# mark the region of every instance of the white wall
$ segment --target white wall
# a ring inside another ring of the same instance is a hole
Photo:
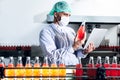
[[[120,16],[120,9],[119,11],[120,4],[120,0],[73,0],[74,2],[72,4],[73,14],[76,15],[86,15],[101,16]]]
[[[45,25],[44,23],[46,15],[49,11],[47,11],[48,9],[52,7],[52,3],[55,1],[45,0],[0,0],[0,44],[9,45],[9,44],[18,45],[22,44],[25,45],[37,45],[39,44],[38,39],[39,41],[39,35],[38,37],[41,28],[43,27],[40,25]]]
[[[46,19],[46,15],[48,14],[52,7],[55,2],[60,1],[58,0],[0,0],[0,44],[3,45],[39,45],[39,33],[42,28],[47,25],[45,21]],[[117,9],[120,7],[119,4],[119,0],[65,0],[67,1],[71,4],[72,10],[72,14],[75,15],[99,15],[106,16],[110,15],[115,16],[120,16],[120,11]],[[107,2],[108,1],[110,2]]]

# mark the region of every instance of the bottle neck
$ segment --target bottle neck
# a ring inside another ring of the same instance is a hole
[[[78,57],[79,64],[82,64],[81,59],[81,57]]]
[[[17,66],[18,67],[23,67],[22,61],[22,57],[18,57]]]
[[[31,57],[27,57],[26,64],[25,66],[27,67],[31,67],[30,58]]]
[[[113,59],[112,63],[115,64],[117,64],[117,59]]]
[[[92,59],[90,59],[89,62],[89,64],[94,64],[94,60]]]

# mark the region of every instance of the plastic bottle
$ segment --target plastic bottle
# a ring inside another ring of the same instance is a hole
[[[42,67],[42,76],[45,77],[49,77],[50,71],[49,70],[48,57],[45,57],[44,60]],[[49,78],[45,78],[42,80],[47,79]]]
[[[104,66],[106,70],[106,76],[110,76],[110,70],[107,68],[110,68],[109,56],[107,56],[106,55],[105,60],[103,67]]]
[[[18,77],[17,80],[22,80],[24,78],[18,78],[20,77],[24,77],[25,73],[25,72],[22,62],[22,57],[20,56],[19,55],[16,67],[20,69],[16,69],[15,72],[16,77]]]
[[[42,76],[42,74],[41,69],[34,69],[36,68],[40,68],[40,66],[39,57],[35,57],[35,61],[34,65],[33,76],[38,76],[36,77]],[[39,80],[39,78],[34,78],[34,80]]]
[[[79,63],[80,64],[76,64],[76,80],[82,80],[82,78],[81,78],[83,74],[82,64],[81,61],[81,57],[78,57]]]
[[[10,68],[10,69],[6,69],[5,71],[5,75],[9,77],[15,77],[15,70],[11,68],[14,68],[15,66],[14,65],[14,61],[13,57],[9,57],[9,59],[8,68]],[[9,78],[6,80],[14,80],[14,78]]]
[[[32,66],[30,62],[30,57],[27,57],[25,67],[25,75],[26,77],[30,76],[28,77],[32,76],[30,77],[34,76],[31,74],[33,74],[33,70],[29,68],[32,68]],[[31,80],[31,78],[26,78],[26,80]]]
[[[115,69],[118,68],[117,59],[116,55],[115,57],[114,55],[113,58],[111,66],[112,69],[110,71],[110,76],[117,76],[118,74],[118,70]]]
[[[93,79],[95,77],[96,73],[94,62],[94,59],[92,55],[89,59],[88,68],[87,72],[88,76],[89,79]]]
[[[82,40],[84,38],[85,32],[85,22],[82,22],[82,23],[79,28],[77,32],[76,41],[78,40]]]
[[[98,56],[97,59],[95,67],[97,68],[102,67],[102,65],[101,56]]]

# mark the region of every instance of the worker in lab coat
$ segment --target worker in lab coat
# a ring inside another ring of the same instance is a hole
[[[79,40],[75,41],[76,35],[76,34],[73,29],[67,26],[69,22],[69,18],[71,14],[71,10],[68,4],[66,4],[68,3],[64,1],[60,1],[56,3],[53,7],[53,8],[49,14],[49,15],[53,15],[54,17],[54,21],[50,25],[45,27],[41,30],[39,39],[40,41],[40,45],[44,54],[44,55],[48,57],[50,61],[54,58],[55,58],[57,63],[62,62],[67,65],[74,65],[78,63],[79,63],[78,58],[79,57],[85,58],[89,52],[93,51],[95,48],[94,49],[94,44],[92,43],[90,43],[88,47],[86,48],[88,49],[84,49],[80,46],[82,46],[82,44],[84,44],[86,38],[86,34],[85,33],[84,38],[83,40]]]

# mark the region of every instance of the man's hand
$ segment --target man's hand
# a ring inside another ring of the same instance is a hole
[[[86,54],[92,52],[94,49],[95,51],[94,43],[90,43],[86,49],[84,50],[84,54]]]

